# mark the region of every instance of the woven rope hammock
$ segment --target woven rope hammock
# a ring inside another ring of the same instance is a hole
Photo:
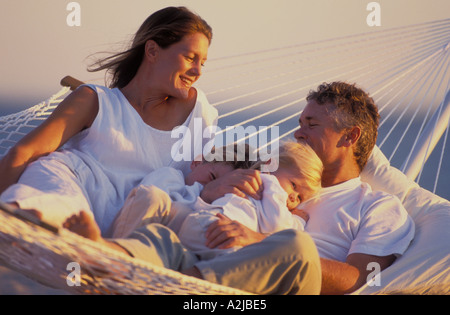
[[[280,138],[290,137],[298,127],[298,117],[306,104],[305,95],[321,83],[339,80],[356,83],[370,93],[378,105],[382,120],[380,125],[378,145],[392,164],[403,172],[411,179],[419,182],[423,173],[432,174],[434,181],[427,189],[437,193],[439,180],[450,174],[443,174],[448,137],[450,112],[449,93],[450,19],[381,31],[361,34],[210,60],[198,86],[205,92],[211,104],[219,110],[219,125],[224,132],[231,126],[279,126]],[[44,284],[73,293],[128,294],[243,294],[244,292],[184,276],[177,272],[154,266],[106,248],[63,229],[55,232],[0,210],[0,263]],[[22,137],[46,119],[70,91],[70,87],[64,87],[48,100],[21,112],[0,118],[0,158]],[[78,262],[81,267],[81,286],[71,285],[66,282],[71,271],[66,269],[70,262]],[[431,153],[437,155],[437,162],[430,166],[426,162]],[[80,82],[66,81],[65,85],[77,86]],[[250,134],[246,138],[257,137],[257,134]]]
[[[27,222],[0,211],[0,221],[2,225],[0,231],[0,261],[8,267],[44,284],[73,293],[82,294],[204,294],[246,294],[241,291],[185,276],[177,272],[149,264],[130,257],[110,249],[63,229],[59,229],[57,233]],[[70,266],[74,261],[81,267],[80,278],[72,277]]]

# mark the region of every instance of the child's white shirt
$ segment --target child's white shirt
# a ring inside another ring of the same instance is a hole
[[[288,195],[283,189],[275,176],[266,174],[261,174],[261,178],[264,188],[261,200],[256,200],[250,197],[246,199],[233,194],[227,194],[223,197],[218,199],[211,204],[208,204],[199,197],[194,205],[194,211],[207,210],[213,210],[219,207],[222,208],[222,214],[233,220],[237,221],[254,231],[265,234],[270,234],[287,229],[295,229],[303,231],[306,223],[301,217],[292,214],[287,207],[287,201]]]
[[[218,199],[211,204],[206,203],[199,197],[194,204],[194,213],[188,216],[181,227],[178,235],[182,243],[189,249],[201,257],[202,260],[212,259],[216,256],[234,251],[241,247],[235,247],[227,250],[217,249],[211,249],[205,246],[206,242],[205,233],[210,224],[217,220],[216,214],[220,213],[231,219],[239,222],[254,231],[265,234],[270,234],[287,229],[295,229],[303,231],[306,223],[303,219],[298,216],[291,213],[286,206],[288,195],[283,189],[274,175],[261,174],[262,182],[264,186],[263,195],[261,200],[256,200],[250,197],[247,199],[231,194],[227,194],[223,197]]]
[[[155,186],[166,192],[168,194],[172,201],[183,203],[192,207],[197,201],[204,186],[197,182],[190,186],[186,185],[184,175],[182,171],[169,167],[162,167],[146,175],[139,185],[150,186]]]

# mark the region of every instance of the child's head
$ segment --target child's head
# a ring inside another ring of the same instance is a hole
[[[193,161],[191,164],[191,172],[186,177],[184,182],[188,185],[193,185],[196,181],[203,185],[204,185],[236,169],[249,169],[254,163],[251,158],[251,147],[247,144],[234,144],[211,150],[213,151],[210,154],[204,157],[202,161]]]
[[[288,141],[281,144],[278,154],[278,169],[272,173],[279,181],[281,186],[288,194],[287,207],[291,210],[297,207],[299,203],[307,200],[314,196],[321,189],[321,180],[323,169],[323,165],[321,160],[310,146],[303,142],[299,143],[291,141]]]

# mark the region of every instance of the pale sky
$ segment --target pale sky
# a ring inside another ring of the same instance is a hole
[[[81,26],[68,26],[66,20],[68,13],[66,6],[72,1],[66,0],[2,0],[0,14],[0,37],[2,45],[0,52],[0,111],[16,112],[26,106],[40,102],[59,90],[59,80],[68,73],[82,80],[102,77],[102,74],[91,74],[85,71],[88,62],[85,57],[96,52],[117,49],[130,38],[147,16],[157,10],[170,5],[184,5],[201,15],[213,27],[214,37],[209,53],[209,59],[226,56],[347,35],[381,30],[393,27],[449,18],[450,0],[379,0],[381,11],[381,26],[369,27],[366,22],[368,0],[191,0],[187,1],[137,0],[77,0],[81,8]]]

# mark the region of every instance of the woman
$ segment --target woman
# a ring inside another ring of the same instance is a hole
[[[176,144],[182,141],[171,137],[171,129],[184,124],[192,131],[194,118],[201,118],[203,127],[215,125],[217,120],[217,110],[210,105],[202,92],[192,87],[201,75],[212,36],[212,30],[204,20],[184,7],[169,7],[156,12],[148,17],[137,32],[130,49],[100,61],[94,71],[106,69],[112,73],[111,88],[92,85],[80,87],[65,99],[45,122],[22,139],[0,162],[2,200],[16,207],[24,209],[36,209],[47,220],[59,225],[69,216],[82,210],[91,210],[102,231],[106,232],[129,192],[148,173],[161,166],[171,166],[185,172],[189,170],[190,161],[174,161],[170,153],[177,150]],[[195,148],[190,152],[199,152]]]

